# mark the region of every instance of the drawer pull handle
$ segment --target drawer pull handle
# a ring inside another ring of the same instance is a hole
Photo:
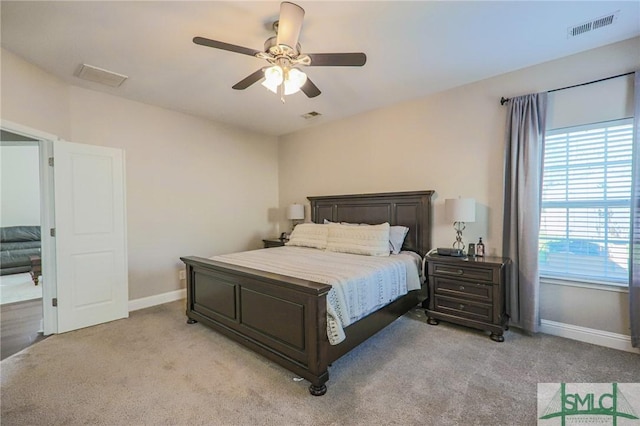
[[[465,306],[466,305],[460,304],[459,306],[459,310],[464,310]]]
[[[459,269],[455,271],[453,271],[441,270],[440,272],[445,274],[458,275],[462,275],[464,274],[463,270]]]
[[[465,287],[462,285],[460,285],[459,289],[462,291],[464,291]]]

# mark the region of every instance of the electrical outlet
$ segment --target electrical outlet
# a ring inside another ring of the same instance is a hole
[[[186,271],[184,270],[180,270],[179,273],[179,279],[181,280],[185,280],[186,278]]]

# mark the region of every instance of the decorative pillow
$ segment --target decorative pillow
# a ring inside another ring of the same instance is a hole
[[[389,248],[392,254],[399,254],[402,248],[404,241],[409,230],[409,227],[399,226],[391,226],[390,229]]]
[[[311,223],[304,223],[296,225],[289,238],[289,241],[284,245],[291,246],[297,246],[324,249],[327,247],[328,225]]]
[[[389,245],[389,251],[393,254],[399,254],[402,248],[404,241],[409,230],[409,228],[402,226],[390,226]],[[354,226],[372,226],[367,224],[357,224],[345,222],[339,222],[343,225]],[[331,224],[335,223],[328,220],[324,218],[324,224]]]
[[[328,251],[377,256],[389,256],[389,231],[390,227],[388,223],[378,225],[358,226],[339,224],[327,224],[329,230],[326,250]]]

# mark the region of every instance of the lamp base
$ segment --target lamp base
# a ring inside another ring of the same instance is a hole
[[[454,228],[456,231],[456,239],[453,245],[454,248],[462,250],[464,253],[465,245],[462,239],[462,231],[467,228],[466,227],[464,222],[454,222]]]

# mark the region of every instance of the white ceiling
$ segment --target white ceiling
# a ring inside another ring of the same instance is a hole
[[[279,2],[163,1],[70,1],[4,1],[0,2],[2,46],[71,84],[207,118],[270,135],[280,135],[410,99],[419,97],[640,35],[640,1],[352,1],[298,1],[306,12],[300,39],[303,53],[366,52],[368,61],[364,67],[309,67],[304,70],[323,93],[311,100],[301,93],[286,97],[286,103],[257,83],[242,92],[230,87],[267,63],[249,56],[195,45],[191,38],[199,36],[260,50],[265,40],[272,35],[271,25],[279,15]],[[83,63],[127,75],[129,79],[118,89],[82,80],[73,75]],[[567,28],[620,10],[615,24],[571,38],[567,36]],[[307,121],[300,116],[312,110],[323,115]]]

